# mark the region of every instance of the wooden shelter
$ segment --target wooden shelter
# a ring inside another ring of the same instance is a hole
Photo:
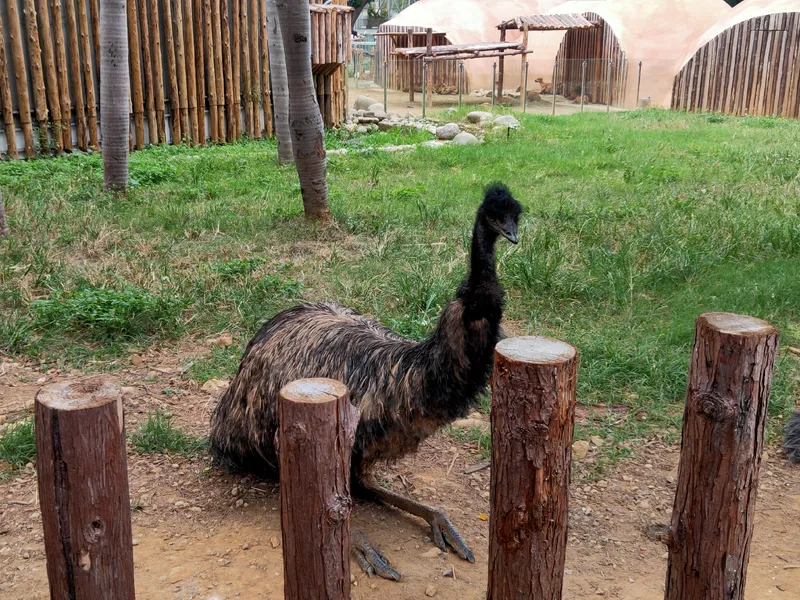
[[[246,136],[253,140],[273,135],[266,13],[262,2],[255,0],[129,0],[127,19],[130,49],[132,148],[140,149],[149,144],[185,142],[194,145],[231,142]],[[3,117],[0,132],[0,151],[13,158],[66,150],[97,148],[101,139],[99,107],[99,12],[96,0],[8,0],[0,6],[0,111]],[[338,126],[346,116],[345,65],[350,55],[351,9],[344,0],[310,0],[313,44],[312,63],[319,104],[326,126]]]
[[[374,68],[375,82],[382,84],[387,77],[387,84],[389,88],[407,92],[422,92],[422,56],[418,54],[407,54],[407,50],[427,46],[427,37],[426,28],[412,27],[388,26],[385,30],[376,33],[376,47]],[[453,62],[441,62],[430,66],[430,79],[435,90],[440,93],[457,90],[458,82],[457,64]],[[438,48],[450,45],[446,32],[432,30],[432,45]],[[384,71],[384,61],[386,66]]]
[[[692,111],[712,111],[738,115],[764,115],[796,118],[800,115],[800,0],[749,0],[735,8],[730,16],[712,27],[698,42],[697,47],[675,77],[672,98],[672,109]]]

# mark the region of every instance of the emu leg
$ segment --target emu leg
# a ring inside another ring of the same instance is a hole
[[[432,540],[442,551],[446,551],[446,546],[450,545],[461,558],[473,563],[475,562],[473,553],[451,522],[448,516],[442,509],[425,505],[409,498],[383,488],[370,478],[365,477],[358,482],[365,491],[387,505],[393,506],[425,520],[431,527]]]
[[[387,558],[379,551],[372,546],[366,536],[359,530],[351,529],[351,551],[356,561],[364,572],[369,576],[376,574],[382,578],[397,581],[401,579],[401,574],[391,567]]]

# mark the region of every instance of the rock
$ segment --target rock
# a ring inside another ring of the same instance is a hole
[[[134,367],[138,367],[137,368],[142,366],[143,362],[142,358],[138,355],[137,354],[133,354],[132,356],[131,354],[131,363]]]
[[[373,114],[374,117],[380,120],[384,120],[388,117],[387,113],[384,111],[374,111]]]
[[[596,436],[594,436],[590,438],[591,443],[596,447],[599,448],[603,446],[605,441],[601,438]]]
[[[442,576],[445,577],[454,578],[454,570],[452,566],[447,568],[442,571]]]
[[[239,495],[240,491],[239,487],[238,486],[234,486],[231,491],[231,495],[232,497],[236,497]]]
[[[378,129],[381,131],[389,131],[393,129],[397,126],[397,123],[388,120],[384,120],[378,123]]]
[[[387,118],[394,121],[398,121],[401,120],[401,115],[400,117],[399,113],[393,112],[388,112],[387,114]]]
[[[510,115],[500,115],[496,117],[492,122],[494,126],[499,126],[513,128],[519,128],[519,121],[514,117]]]
[[[358,118],[358,122],[362,124],[369,124],[376,123],[380,120],[373,116],[364,116]]]
[[[143,395],[144,391],[137,387],[127,386],[121,388],[122,396],[124,400],[131,400],[139,397]]]
[[[434,547],[425,552],[420,555],[421,558],[435,558],[441,555],[443,553],[442,552],[438,547]]]
[[[492,120],[493,116],[492,113],[487,112],[483,111],[474,111],[466,114],[466,119],[468,122],[477,124],[483,121]]]
[[[242,549],[246,551],[247,550],[249,549],[249,545],[248,543],[244,543],[242,546]]]
[[[174,506],[177,508],[185,508],[189,506],[189,503],[185,502],[186,501],[179,500],[174,503]]]
[[[376,104],[380,104],[377,100],[365,95],[360,95],[355,101],[353,106],[357,110],[368,110],[372,106]]]
[[[483,429],[487,429],[487,423],[481,420],[471,419],[461,419],[453,422],[452,426],[457,429],[469,430],[474,428]]]
[[[437,127],[435,131],[436,138],[439,140],[453,140],[461,131],[459,126],[455,123],[449,123],[439,127]]]
[[[239,498],[236,502],[235,504],[237,508],[240,508],[244,506],[244,502],[243,499]]]
[[[457,109],[453,107],[448,107],[444,112],[449,115],[455,114],[457,111]]]
[[[426,597],[434,597],[438,591],[436,586],[434,585],[430,585],[426,588],[425,593]]]
[[[583,459],[587,456],[589,449],[589,441],[581,440],[573,443],[572,448],[573,456],[579,460]]]
[[[223,333],[217,338],[213,342],[213,346],[227,347],[233,344],[233,339],[231,333]]]
[[[208,393],[212,395],[219,395],[223,393],[229,386],[229,382],[225,380],[211,379],[206,381],[201,388],[201,390]]]
[[[649,509],[650,507],[650,501],[648,500],[644,500],[640,502],[639,502],[637,506],[642,509]]]
[[[383,104],[378,102],[376,102],[367,108],[368,111],[377,112],[384,112],[385,114],[385,108]]]
[[[424,142],[419,145],[422,147],[438,148],[443,146],[449,143],[441,140],[429,140]]]
[[[132,546],[137,546],[139,545],[139,541],[136,539],[132,539]]]
[[[168,581],[173,584],[181,581],[185,578],[191,574],[191,572],[187,566],[178,566],[171,569],[168,576]]]
[[[270,543],[272,548],[275,549],[279,548],[281,546],[281,542],[279,538],[273,535],[270,539]]]
[[[455,136],[453,140],[454,144],[463,145],[480,144],[480,140],[472,134],[467,132],[462,132]]]
[[[362,125],[357,127],[356,132],[360,134],[364,134],[368,133],[368,130],[366,126],[365,126]]]
[[[541,97],[539,92],[533,90],[529,90],[527,93],[527,100],[530,101],[540,101]]]

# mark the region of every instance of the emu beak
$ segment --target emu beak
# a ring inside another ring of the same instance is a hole
[[[512,221],[510,221],[502,228],[501,232],[504,237],[513,244],[518,244],[517,224]]]

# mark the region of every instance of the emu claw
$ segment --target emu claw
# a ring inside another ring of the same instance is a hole
[[[364,572],[371,577],[374,573],[385,579],[397,581],[401,580],[401,574],[390,566],[389,560],[380,552],[373,547],[363,533],[354,529],[351,533],[351,551],[356,561]]]
[[[431,521],[432,540],[438,548],[444,552],[447,545],[451,546],[461,558],[473,563],[475,562],[474,554],[455,528],[447,515],[442,511],[438,511]]]

